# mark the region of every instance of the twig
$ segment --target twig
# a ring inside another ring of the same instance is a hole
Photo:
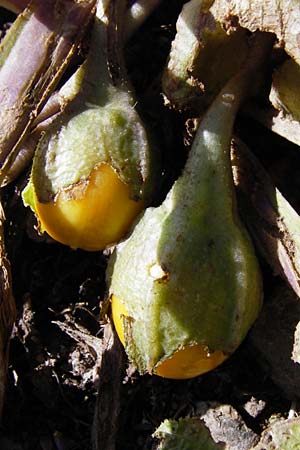
[[[125,370],[125,355],[118,338],[109,323],[105,326],[104,333],[104,350],[99,375],[99,379],[98,396],[95,411],[92,433],[92,442],[94,450],[115,450],[116,444],[118,426],[118,422],[120,411],[120,402],[122,382]]]
[[[4,237],[4,227],[5,217],[0,198],[0,415],[1,415],[3,406],[5,391],[6,379],[8,363],[9,349],[9,345],[12,328],[16,317],[16,310],[15,303],[12,291],[10,263],[6,255]]]

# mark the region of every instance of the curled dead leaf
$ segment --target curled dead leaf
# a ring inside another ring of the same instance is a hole
[[[225,28],[229,28],[238,19],[240,26],[248,29],[252,32],[259,30],[274,33],[279,43],[292,58],[299,64],[300,62],[300,4],[298,0],[215,0],[211,8],[212,12],[216,18],[222,23]]]

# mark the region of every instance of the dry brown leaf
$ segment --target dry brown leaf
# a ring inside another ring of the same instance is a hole
[[[238,18],[239,24],[253,32],[257,30],[266,31],[276,34],[279,44],[284,47],[287,53],[299,64],[300,62],[300,1],[298,0],[215,0],[211,8],[213,14],[226,28],[230,28],[234,22],[236,26],[236,18]]]
[[[300,218],[297,213],[274,185],[263,167],[251,152],[239,139],[235,138],[232,143],[232,161],[233,175],[238,197],[240,209],[243,219],[251,231],[251,235],[259,251],[268,263],[275,274],[279,274],[290,286],[300,298],[300,267],[299,263],[300,257]]]

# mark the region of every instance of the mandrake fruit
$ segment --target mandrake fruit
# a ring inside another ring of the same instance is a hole
[[[135,108],[135,99],[126,75],[121,48],[121,24],[126,5],[126,1],[104,2],[99,0],[87,59],[63,87],[60,93],[64,104],[63,110],[51,124],[38,143],[34,158],[30,181],[23,194],[24,202],[32,208],[38,219],[41,232],[45,231],[56,240],[73,248],[79,248],[92,251],[101,250],[117,242],[125,235],[134,219],[146,205],[152,193],[159,170],[149,136],[139,115]]]
[[[128,239],[117,245],[110,259],[107,272],[113,319],[117,333],[124,345],[129,358],[141,373],[148,373],[176,379],[193,377],[215,368],[237,349],[259,313],[262,299],[262,286],[260,270],[251,241],[237,211],[230,159],[230,142],[235,116],[242,102],[251,92],[251,85],[258,64],[262,62],[269,47],[269,38],[264,34],[258,34],[243,69],[227,83],[204,116],[197,131],[185,168],[161,205],[155,208],[148,208],[143,214]]]

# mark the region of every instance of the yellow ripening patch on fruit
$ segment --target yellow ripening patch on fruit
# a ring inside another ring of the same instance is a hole
[[[54,200],[46,203],[39,201],[35,194],[35,210],[42,229],[48,233],[54,239],[73,248],[79,248],[91,251],[101,250],[108,246],[117,242],[125,235],[134,219],[143,208],[143,201],[135,201],[130,198],[130,187],[120,179],[117,173],[107,164],[103,163],[93,170],[88,180],[82,181],[68,189],[62,190],[56,195]]]
[[[206,346],[199,344],[192,346],[188,346],[175,352],[171,357],[161,362],[157,367],[155,371],[155,374],[162,377],[173,379],[186,379],[195,377],[211,370],[215,368],[223,362],[228,357],[221,351],[209,352]],[[129,315],[123,303],[116,296],[112,295],[111,300],[112,316],[115,328],[121,342],[125,347],[125,339],[123,325],[123,317]]]
[[[111,309],[114,326],[120,340],[124,347],[125,345],[125,339],[123,325],[123,318],[124,316],[128,316],[128,314],[127,310],[122,302],[116,296],[112,295],[111,300]]]
[[[185,379],[192,378],[212,370],[221,364],[227,357],[222,351],[209,352],[206,346],[199,344],[198,345],[188,346],[174,353],[171,358],[165,360],[159,364],[156,370],[156,374],[165,378],[178,379]]]

